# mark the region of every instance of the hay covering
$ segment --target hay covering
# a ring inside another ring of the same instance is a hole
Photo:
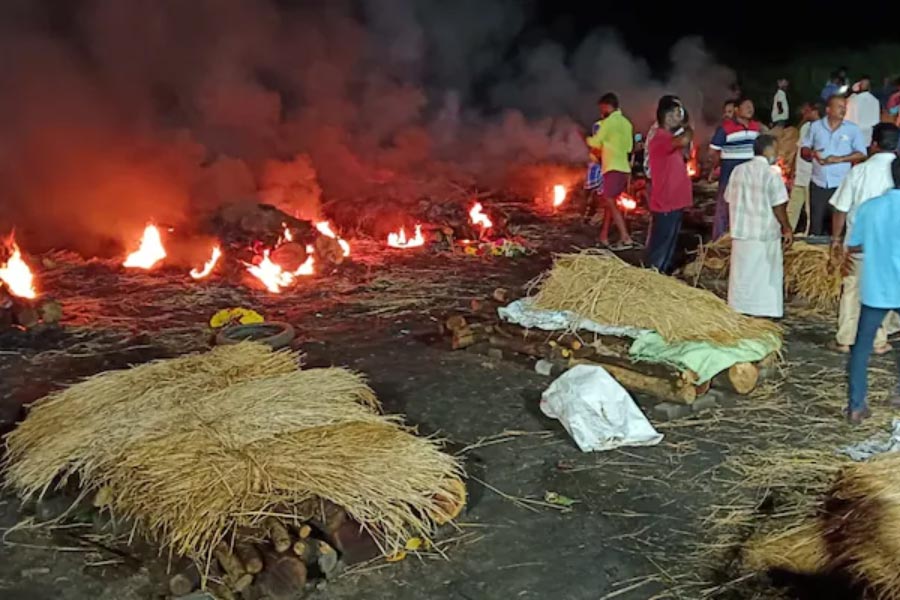
[[[535,301],[537,308],[570,311],[582,317],[606,324],[655,330],[667,341],[704,341],[733,346],[744,339],[780,338],[781,329],[774,323],[741,315],[730,308],[727,303],[710,292],[692,287],[676,279],[651,270],[634,267],[608,253],[586,252],[560,255],[556,259],[552,269],[539,280]]]
[[[448,521],[464,501],[459,461],[441,452],[437,440],[418,437],[395,418],[379,415],[377,398],[360,375],[341,368],[298,370],[298,356],[289,352],[274,352],[259,344],[245,343],[190,357],[155,362],[124,371],[101,374],[49,397],[34,408],[26,420],[7,439],[8,456],[5,468],[8,484],[24,497],[39,495],[75,474],[86,494],[103,488],[113,515],[133,520],[141,531],[173,552],[207,562],[215,544],[260,527],[263,519],[274,514],[289,518],[310,518],[321,501],[333,502],[370,531],[385,553],[395,553],[410,536],[430,537],[436,524]]]

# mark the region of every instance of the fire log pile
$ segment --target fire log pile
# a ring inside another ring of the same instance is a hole
[[[777,357],[773,354],[756,363],[737,363],[711,380],[700,384],[696,373],[665,364],[636,361],[629,356],[630,339],[581,330],[573,332],[562,330],[549,331],[529,329],[502,321],[496,311],[511,299],[510,291],[499,287],[489,298],[473,299],[467,311],[449,316],[440,324],[440,332],[449,339],[452,350],[466,349],[486,354],[496,359],[514,359],[523,357],[538,361],[534,368],[547,375],[560,373],[578,364],[595,364],[603,367],[624,387],[630,391],[649,395],[663,401],[689,405],[715,387],[743,395],[751,393],[774,365]]]
[[[56,325],[62,319],[62,308],[58,302],[49,298],[38,298],[38,293],[35,286],[33,274],[13,236],[11,236],[0,245],[0,331],[9,327],[16,327],[24,329],[31,329],[42,323],[48,325]]]

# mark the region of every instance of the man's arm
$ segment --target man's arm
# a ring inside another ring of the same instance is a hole
[[[813,143],[813,128],[811,123],[801,141],[800,155],[804,161],[811,162],[814,158],[814,152],[812,147]]]
[[[708,181],[712,181],[716,168],[721,164],[721,150],[727,139],[723,127],[719,126],[714,133],[714,134],[710,141],[709,146],[710,157],[712,162],[711,169],[708,177]]]
[[[842,156],[831,156],[823,160],[823,164],[835,164],[848,162],[854,164],[864,161],[867,156],[867,149],[860,129],[857,127],[851,143],[852,153]]]
[[[689,126],[683,126],[679,134],[673,136],[672,143],[674,149],[682,149],[690,145],[693,139],[694,134],[693,129]]]
[[[789,248],[793,241],[793,231],[790,225],[787,210],[788,202],[784,202],[772,208],[774,213],[774,214],[781,227],[782,237],[784,245]]]

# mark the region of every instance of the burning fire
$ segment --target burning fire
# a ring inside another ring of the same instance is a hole
[[[686,164],[687,173],[689,177],[693,179],[699,175],[699,168],[697,156],[697,148],[693,147],[690,154],[690,157]]]
[[[129,268],[133,268],[150,269],[167,256],[166,252],[163,246],[159,230],[155,225],[147,225],[143,233],[138,250],[129,254],[122,266]]]
[[[415,227],[415,233],[414,237],[407,239],[404,228],[400,228],[399,234],[391,232],[388,236],[388,246],[396,248],[409,248],[423,246],[425,242],[425,240],[421,230],[421,225],[417,224]]]
[[[212,250],[211,258],[206,262],[202,270],[192,269],[190,272],[190,276],[195,279],[202,279],[208,276],[213,270],[221,256],[221,251],[218,246],[214,246]]]
[[[567,195],[567,191],[565,186],[560,184],[556,184],[553,188],[553,207],[556,208],[562,205],[566,199]]]
[[[476,202],[469,211],[469,215],[472,223],[481,227],[482,234],[493,226],[493,223],[487,215],[483,213],[483,207],[480,202]]]
[[[623,210],[627,212],[634,210],[637,206],[637,201],[631,196],[626,193],[623,193],[618,197],[617,202],[618,206]]]
[[[786,186],[789,182],[789,179],[785,171],[785,163],[783,158],[779,157],[776,162],[772,167],[773,171],[777,173],[781,178]]]
[[[263,283],[267,290],[273,293],[279,293],[285,288],[289,287],[294,283],[297,276],[312,275],[314,271],[314,258],[310,253],[305,262],[294,272],[286,271],[279,265],[270,259],[268,250],[265,250],[261,261],[256,265],[245,263],[248,271]],[[311,252],[313,248],[308,246],[306,251]]]
[[[7,244],[11,251],[11,255],[7,262],[0,267],[0,279],[6,286],[12,295],[23,298],[33,299],[37,297],[37,292],[34,285],[34,277],[30,268],[22,257],[20,249],[13,238],[10,238]]]
[[[321,234],[331,238],[336,239],[343,252],[344,257],[350,256],[350,248],[349,243],[337,236],[331,228],[331,227],[328,221],[316,222],[316,228]]]

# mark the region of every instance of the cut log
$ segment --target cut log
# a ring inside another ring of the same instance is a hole
[[[293,600],[299,596],[306,584],[308,574],[308,570],[304,562],[296,556],[290,555],[266,554],[266,567],[257,579],[261,591],[272,600]]]
[[[234,552],[224,542],[220,542],[214,549],[214,555],[225,573],[233,579],[231,580],[236,580],[246,573],[246,569]]]
[[[330,578],[337,573],[339,566],[338,554],[331,545],[323,541],[319,541],[317,548],[317,564],[320,571],[326,578]]]
[[[571,359],[568,365],[573,366],[577,364],[598,364],[602,367],[621,385],[629,391],[647,394],[663,400],[683,404],[692,404],[696,399],[697,395],[695,386],[685,381],[680,374],[676,377],[660,377],[613,364],[600,364],[591,360],[579,359]]]
[[[505,305],[509,302],[510,294],[509,290],[505,288],[496,288],[492,295],[493,300],[497,302]]]
[[[40,304],[38,310],[39,315],[42,322],[49,325],[57,324],[62,318],[62,307],[58,301],[50,299],[45,299]]]
[[[329,544],[337,550],[343,563],[348,566],[362,563],[377,557],[381,554],[379,547],[371,535],[355,521],[346,520],[328,539]],[[315,543],[311,539],[309,542]]]
[[[247,543],[238,543],[235,548],[235,553],[237,557],[241,562],[247,572],[254,575],[260,573],[264,567],[263,559],[261,554],[254,545]]]
[[[225,583],[234,593],[241,593],[248,589],[253,584],[254,576],[248,573],[245,573],[239,577],[235,578],[228,576],[225,577]]]
[[[536,357],[545,358],[549,357],[551,348],[543,342],[525,340],[517,338],[508,338],[497,335],[491,335],[488,340],[491,347]]]
[[[298,537],[302,540],[309,538],[312,532],[312,528],[308,524],[304,524],[298,528]]]
[[[182,571],[171,576],[169,580],[169,591],[174,596],[183,596],[187,595],[199,588],[201,579],[200,574],[195,565],[191,564]]]
[[[273,517],[267,517],[264,522],[268,535],[276,551],[280,553],[284,553],[291,548],[292,543],[290,535],[286,527],[277,519]]]
[[[236,600],[236,594],[226,585],[212,581],[208,581],[207,586],[207,590],[218,600]]]
[[[737,363],[727,370],[717,375],[714,379],[714,384],[742,395],[749,394],[756,386],[759,380],[759,367],[752,363]]]
[[[489,337],[488,331],[483,327],[478,327],[478,324],[474,324],[453,332],[451,339],[451,348],[454,350],[463,349],[482,341],[487,341]]]
[[[454,315],[445,320],[445,326],[448,331],[453,332],[466,328],[467,322],[464,316],[460,315]]]
[[[292,545],[292,552],[306,564],[309,565],[313,563],[316,556],[316,549],[314,540],[304,539],[306,540],[299,540]]]

